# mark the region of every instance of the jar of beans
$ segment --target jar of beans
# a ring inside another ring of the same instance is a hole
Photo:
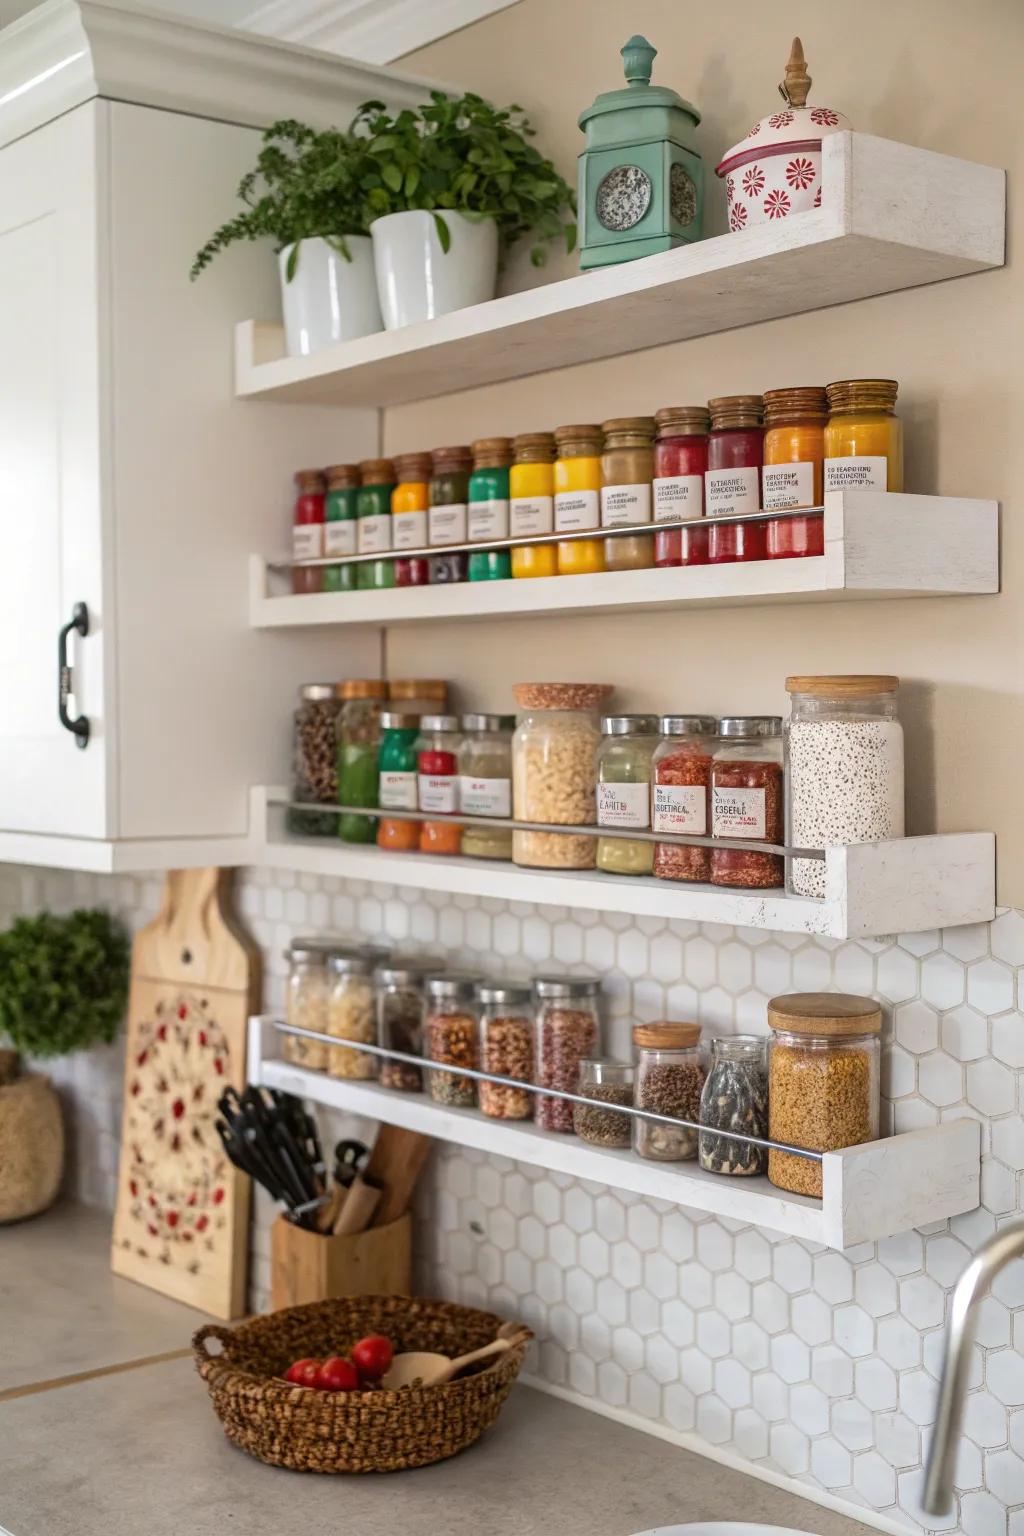
[[[768,1020],[772,1033],[769,1048],[769,1123],[771,1139],[822,1153],[876,1139],[879,1131],[881,1010],[875,999],[839,993],[794,994],[773,999],[768,1006]],[[768,1177],[775,1186],[803,1195],[822,1197],[822,1164],[774,1148],[768,1152]]]
[[[712,716],[668,715],[660,719],[661,739],[652,758],[652,830],[680,835],[708,836],[711,769],[717,738],[717,720]],[[658,843],[654,845],[653,872],[658,878],[706,883],[710,880],[711,850],[705,847],[671,843]]]
[[[426,1009],[423,1049],[426,1060],[444,1067],[478,1069],[478,1021],[475,1003],[475,986],[479,978],[452,974],[428,976],[425,983]],[[428,1092],[436,1103],[456,1107],[474,1107],[477,1102],[477,1081],[453,1071],[440,1071],[432,1068],[427,1074]]]
[[[332,953],[328,962],[330,982],[327,1010],[327,1031],[333,1038],[371,1045],[377,1044],[373,978],[374,966],[385,956],[380,952],[364,950]],[[327,1071],[330,1075],[339,1078],[363,1081],[375,1079],[377,1075],[377,1058],[367,1053],[346,1047],[328,1047]]]
[[[422,1054],[424,997],[423,990],[424,972],[420,969],[409,966],[377,968],[374,974],[377,1022],[377,1044],[383,1048],[418,1057]],[[379,1080],[382,1087],[405,1092],[421,1092],[423,1086],[422,1071],[418,1065],[381,1058]]]
[[[480,1025],[480,1069],[487,1072],[526,1083],[533,1081],[533,1015],[530,986],[524,985],[487,983],[477,985],[476,993]],[[479,1086],[479,1105],[484,1114],[497,1119],[522,1120],[532,1116],[534,1095],[528,1089],[481,1082]]]
[[[299,690],[300,703],[293,717],[292,783],[291,798],[297,802],[336,806],[338,802],[337,761],[337,726],[342,704],[342,685],[333,683],[303,684]],[[288,831],[296,835],[333,836],[337,833],[338,814],[289,806],[286,821]]]
[[[734,1138],[729,1132],[766,1138],[768,1134],[768,1087],[765,1060],[765,1040],[752,1034],[718,1038],[713,1041],[711,1066],[702,1091],[700,1108],[699,1159],[701,1167],[708,1171],[735,1176],[751,1176],[764,1173],[766,1165],[766,1149]]]
[[[719,743],[714,756],[711,775],[712,807],[712,836],[781,845],[784,835],[784,816],[781,717],[725,717],[719,721]],[[784,876],[782,856],[753,849],[713,848],[711,855],[711,882],[715,885],[749,889],[768,889],[782,886]]]
[[[600,1028],[598,1011],[599,981],[595,978],[561,977],[538,977],[534,983],[535,1033],[534,1040],[534,1081],[537,1086],[572,1093],[577,1091],[581,1061],[600,1054]],[[573,1132],[573,1106],[571,1101],[541,1095],[536,1099],[535,1116],[537,1124],[544,1129],[568,1133]]]
[[[663,1022],[636,1026],[632,1033],[637,1058],[634,1103],[638,1108],[692,1122],[691,1126],[673,1126],[636,1117],[633,1122],[633,1147],[638,1155],[650,1160],[672,1162],[696,1158],[698,1134],[694,1127],[700,1118],[700,1101],[706,1074],[701,1044],[700,1024]]]
[[[285,1021],[289,1024],[323,1034],[327,1034],[327,1009],[328,987],[327,961],[330,953],[329,941],[315,938],[296,938],[286,954],[289,970],[286,988]],[[327,1064],[327,1045],[297,1036],[281,1035],[283,1059],[295,1065],[314,1070],[323,1070]]]
[[[573,1128],[577,1136],[593,1145],[608,1148],[625,1148],[630,1145],[632,1116],[622,1113],[621,1106],[632,1106],[634,1067],[613,1060],[598,1058],[583,1060],[579,1066],[578,1093],[595,1102],[585,1105],[573,1102]]]
[[[600,739],[598,705],[613,692],[608,684],[525,683],[512,688],[517,703],[524,712],[513,739],[513,816],[518,820],[570,826],[593,826],[596,818],[596,760]],[[595,866],[597,841],[593,836],[571,836],[545,831],[514,831],[512,844],[513,860],[519,865],[554,868],[589,869]]]

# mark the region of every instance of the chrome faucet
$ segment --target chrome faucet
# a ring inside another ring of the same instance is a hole
[[[998,1273],[1015,1258],[1024,1257],[1024,1221],[1000,1229],[978,1249],[954,1288],[946,1338],[935,1425],[926,1468],[922,1506],[927,1515],[946,1515],[952,1505],[955,1445],[960,1429],[969,1368],[969,1350],[974,1337],[977,1311],[982,1297]]]

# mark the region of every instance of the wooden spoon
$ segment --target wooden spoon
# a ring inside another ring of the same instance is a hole
[[[499,1336],[490,1343],[476,1350],[454,1358],[447,1357],[440,1353],[421,1351],[399,1353],[394,1357],[391,1366],[382,1380],[382,1386],[392,1390],[417,1383],[423,1386],[435,1386],[447,1383],[460,1371],[470,1364],[504,1354],[528,1336],[525,1330],[517,1329],[512,1333]]]

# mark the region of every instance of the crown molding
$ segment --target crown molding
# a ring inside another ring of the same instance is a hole
[[[240,25],[251,31],[304,44],[378,65],[385,64],[512,5],[519,0],[384,0],[271,0],[243,16]]]

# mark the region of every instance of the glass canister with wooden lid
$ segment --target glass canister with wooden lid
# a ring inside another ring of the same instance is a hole
[[[822,506],[824,433],[828,410],[825,390],[818,385],[765,391],[764,414],[765,429],[762,476],[762,499],[764,511]],[[768,559],[814,556],[824,553],[823,513],[813,511],[804,516],[791,515],[766,524],[766,550]]]
[[[881,1007],[873,998],[840,993],[804,993],[776,997],[768,1004],[768,1022],[772,1032],[769,1048],[769,1137],[773,1139],[821,1153],[876,1140],[879,1132]],[[822,1196],[822,1163],[772,1148],[768,1157],[768,1177],[774,1185],[800,1195]]]
[[[895,413],[898,383],[888,379],[858,379],[833,382],[825,387],[830,412],[824,435],[824,490],[872,490],[898,492],[903,491],[903,442],[902,423]]]
[[[697,1023],[668,1021],[634,1026],[633,1041],[636,1049],[635,1108],[696,1123],[700,1120],[700,1105],[706,1070],[701,1043],[701,1026]],[[697,1156],[698,1132],[693,1125],[672,1125],[635,1117],[633,1125],[633,1148],[638,1155],[650,1160],[669,1162],[689,1160]]]

